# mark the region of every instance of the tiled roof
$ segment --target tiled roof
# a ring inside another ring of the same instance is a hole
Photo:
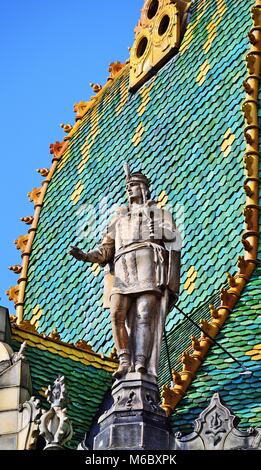
[[[180,301],[185,309],[198,306],[219,289],[224,282],[224,272],[235,270],[235,260],[241,251],[242,211],[244,201],[242,153],[244,147],[241,105],[244,93],[239,84],[245,76],[244,56],[248,45],[246,34],[250,25],[249,2],[195,2],[192,7],[191,26],[185,36],[180,55],[172,60],[148,83],[133,95],[128,94],[128,66],[123,70],[112,86],[106,89],[98,104],[87,112],[78,130],[69,142],[69,146],[48,186],[31,254],[25,300],[25,318],[30,319],[38,305],[42,313],[37,322],[39,332],[49,333],[56,326],[64,342],[75,342],[82,337],[97,351],[109,352],[113,345],[108,311],[102,308],[102,272],[80,263],[74,263],[68,252],[70,245],[79,244],[83,249],[93,248],[98,240],[91,234],[80,241],[82,232],[90,220],[90,203],[97,211],[101,199],[107,196],[108,208],[125,203],[124,182],[122,164],[126,157],[133,169],[142,168],[152,181],[153,197],[158,198],[164,190],[168,198],[168,203],[174,206],[175,215],[184,239]],[[206,54],[204,46],[210,39],[209,23],[216,21],[216,37],[211,36],[211,46]],[[179,320],[179,316],[170,312],[167,324],[168,332]],[[99,219],[99,227],[104,228],[107,220],[107,210]],[[209,66],[205,76],[202,67],[207,57]]]
[[[239,1],[235,0],[197,0],[192,5],[191,19],[179,53],[135,94],[128,93],[128,65],[123,69],[111,85],[106,88],[95,105],[87,111],[76,132],[68,141],[68,146],[48,186],[31,252],[25,296],[24,317],[36,325],[38,331],[49,334],[56,326],[63,342],[74,343],[83,338],[94,350],[108,354],[113,346],[109,315],[102,305],[103,272],[97,266],[93,267],[74,262],[68,254],[70,245],[78,244],[83,249],[93,248],[98,241],[95,230],[88,231],[93,215],[93,207],[97,212],[101,200],[103,206],[98,223],[99,230],[104,229],[113,207],[126,204],[122,163],[127,160],[133,170],[142,169],[152,181],[152,198],[159,199],[160,205],[169,204],[174,207],[174,215],[183,237],[180,307],[198,320],[202,313],[208,318],[207,305],[212,298],[217,306],[217,294],[224,284],[226,272],[235,273],[237,257],[244,254],[241,238],[243,230],[243,209],[245,201],[243,156],[245,148],[244,135],[244,120],[241,108],[245,93],[241,84],[246,76],[245,56],[249,46],[247,34],[252,24],[250,9],[254,0]],[[184,400],[180,404],[175,415],[175,427],[184,429],[208,402],[214,391],[219,391],[226,404],[247,423],[254,419],[253,408],[257,371],[249,379],[238,375],[239,369],[214,347]],[[258,287],[257,270],[218,339],[251,368],[255,369],[256,359],[251,359],[250,351],[257,351],[256,328],[256,297]],[[190,343],[190,335],[195,333],[174,309],[168,316],[166,328],[170,347],[172,366],[177,363],[181,353]],[[41,356],[32,347],[30,361],[36,388],[47,385],[54,373],[51,368],[69,368],[65,374],[70,379],[70,360],[48,356],[48,350]],[[160,379],[162,384],[169,380],[165,350],[163,345]],[[103,388],[100,369],[96,374],[97,387],[105,393],[109,383],[105,380]],[[246,411],[239,412],[240,390],[244,390]],[[79,363],[77,381],[84,369]],[[46,368],[44,373],[40,363],[46,359]],[[245,323],[238,322],[237,314]]]
[[[240,426],[244,428],[261,425],[261,396],[260,387],[261,369],[260,365],[261,353],[260,335],[261,331],[261,268],[259,267],[253,275],[243,294],[217,339],[223,347],[233,354],[253,375],[242,374],[243,370],[217,346],[213,346],[192,384],[185,397],[180,403],[172,416],[172,424],[173,430],[188,433],[192,430],[193,422],[207,406],[214,392],[219,392],[226,405],[240,420]]]

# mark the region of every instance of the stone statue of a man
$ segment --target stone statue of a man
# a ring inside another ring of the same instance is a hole
[[[79,260],[94,263],[99,263],[102,267],[109,263],[113,278],[113,284],[110,299],[110,306],[113,336],[119,360],[119,367],[113,376],[120,378],[132,371],[151,374],[157,378],[157,369],[164,325],[167,313],[173,305],[177,298],[179,290],[180,266],[180,237],[170,213],[159,207],[155,201],[150,200],[149,181],[141,172],[130,173],[129,166],[125,165],[128,206],[119,208],[111,222],[101,243],[96,249],[85,253],[76,247],[72,247],[70,254]]]

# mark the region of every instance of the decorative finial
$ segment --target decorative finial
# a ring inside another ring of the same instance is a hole
[[[201,349],[199,340],[193,335],[191,337],[192,347],[195,351],[199,351]]]
[[[245,275],[247,267],[247,262],[244,258],[243,256],[239,256],[238,259],[237,265],[239,269],[239,274],[241,275]]]
[[[90,85],[94,93],[97,93],[101,91],[102,89],[102,85],[98,84],[96,84],[90,83]]]
[[[20,265],[12,265],[14,266],[9,266],[9,268],[8,269],[12,271],[16,274],[20,274],[22,270],[22,266]]]
[[[227,290],[228,289],[222,288],[221,287],[220,293],[221,305],[224,306],[228,306],[230,302],[230,295]]]
[[[32,216],[28,216],[20,218],[20,222],[21,221],[27,224],[27,225],[31,225],[33,221],[34,217]]]
[[[108,80],[113,80],[116,76],[125,66],[125,64],[118,61],[116,62],[112,62],[109,67],[110,76],[109,76]]]
[[[247,196],[251,198],[254,194],[254,192],[247,183],[248,182],[245,182],[243,187]]]
[[[60,342],[60,336],[56,327],[52,330],[52,331],[50,335],[49,334],[49,338],[51,338],[53,340],[58,342],[59,340]]]
[[[49,385],[47,391],[46,390],[47,399],[48,403],[50,403],[52,407],[59,407],[63,408],[69,405],[69,399],[66,386],[65,383],[65,377],[60,375],[55,379],[53,386]]]
[[[117,360],[118,358],[117,354],[117,350],[115,346],[110,353],[109,356],[109,358],[113,360]]]
[[[228,283],[230,288],[232,288],[236,287],[236,280],[234,276],[232,276],[228,271],[226,274]]]
[[[253,218],[253,212],[252,208],[247,206],[246,208],[245,206],[243,213],[245,220],[246,225],[248,230],[251,230],[253,227],[253,221],[252,216]]]
[[[182,379],[180,373],[178,372],[173,368],[171,372],[172,373],[172,377],[173,381],[176,385],[181,385],[182,383]]]
[[[39,203],[41,196],[42,187],[38,188],[33,188],[31,192],[28,193],[28,197],[30,201],[34,203],[34,205],[37,205]]]
[[[19,285],[15,285],[17,286],[11,286],[6,292],[7,297],[8,295],[9,300],[14,302],[16,304],[18,301],[19,289]]]
[[[77,348],[82,349],[88,352],[93,352],[92,348],[87,342],[82,339],[78,341],[77,340],[77,344],[76,342],[75,345]]]
[[[219,314],[217,309],[215,308],[213,304],[210,304],[209,307],[212,320],[213,319],[217,319],[219,318]]]
[[[25,235],[22,235],[17,238],[14,242],[18,250],[22,250],[21,251],[23,254],[26,250],[29,237],[29,234]]]
[[[43,177],[47,177],[49,173],[49,169],[47,168],[43,168],[35,170]]]
[[[247,93],[251,95],[253,94],[254,90],[247,80],[244,80],[243,83],[244,88],[246,92]]]
[[[18,352],[14,353],[12,357],[12,362],[15,363],[19,361],[20,360],[24,360],[26,359],[24,355],[24,351],[25,351],[27,345],[26,341],[24,341],[21,346]]]
[[[248,174],[248,176],[252,176],[253,174],[253,166],[254,160],[252,155],[247,154],[245,155],[244,156],[244,164]]]
[[[64,131],[64,132],[68,134],[72,129],[74,127],[70,124],[62,124],[64,123],[60,124],[60,126]]]
[[[41,418],[40,425],[40,433],[44,438],[46,442],[46,446],[44,450],[61,450],[64,444],[70,440],[73,433],[72,426],[67,415],[67,410],[66,408],[69,403],[69,400],[64,376],[59,376],[54,382],[53,386],[49,385],[46,393],[47,399],[51,406],[50,410],[44,413]]]

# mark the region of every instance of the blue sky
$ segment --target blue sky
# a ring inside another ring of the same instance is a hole
[[[1,172],[2,176],[0,186],[1,216],[0,245],[0,304],[7,307],[14,313],[13,303],[9,302],[5,292],[9,287],[17,283],[17,275],[8,270],[8,266],[21,263],[20,255],[13,242],[19,235],[27,232],[28,227],[18,219],[24,216],[33,215],[33,205],[28,201],[27,193],[34,187],[38,187],[42,180],[36,169],[50,166],[49,144],[62,139],[65,133],[59,128],[60,123],[74,123],[73,103],[83,100],[88,100],[92,93],[89,83],[106,83],[109,63],[118,60],[124,62],[129,56],[128,47],[132,45],[134,37],[134,28],[140,16],[140,10],[145,0],[101,0],[94,2],[90,0],[11,0],[1,3],[0,32],[1,54],[0,97],[1,107],[0,113],[1,145]]]

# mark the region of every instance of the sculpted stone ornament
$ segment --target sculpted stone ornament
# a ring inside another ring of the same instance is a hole
[[[44,413],[41,418],[40,427],[40,433],[44,438],[46,442],[45,450],[62,450],[65,443],[71,439],[73,431],[72,430],[72,426],[67,415],[67,411],[66,407],[69,403],[64,376],[59,376],[55,381],[53,387],[49,386],[47,392],[47,400],[51,405],[50,410]]]
[[[252,428],[251,427],[246,430],[239,430],[236,426],[237,419],[230,411],[220,400],[219,394],[215,392],[208,407],[200,414],[199,418],[195,420],[194,432],[188,435],[183,435],[179,431],[175,435],[174,449],[187,450],[249,450],[261,448],[261,431],[260,427]]]
[[[130,173],[129,167],[125,163],[126,183],[128,202],[128,206],[118,208],[106,231],[104,238],[97,248],[85,253],[77,247],[72,247],[70,253],[78,260],[93,263],[97,263],[102,266],[108,265],[113,280],[111,292],[106,292],[111,312],[112,330],[120,366],[113,377],[120,379],[130,372],[147,374],[157,379],[157,370],[163,330],[167,314],[177,300],[180,280],[180,254],[181,244],[180,237],[170,212],[158,207],[157,202],[150,199],[149,181],[147,177],[140,172]]]

